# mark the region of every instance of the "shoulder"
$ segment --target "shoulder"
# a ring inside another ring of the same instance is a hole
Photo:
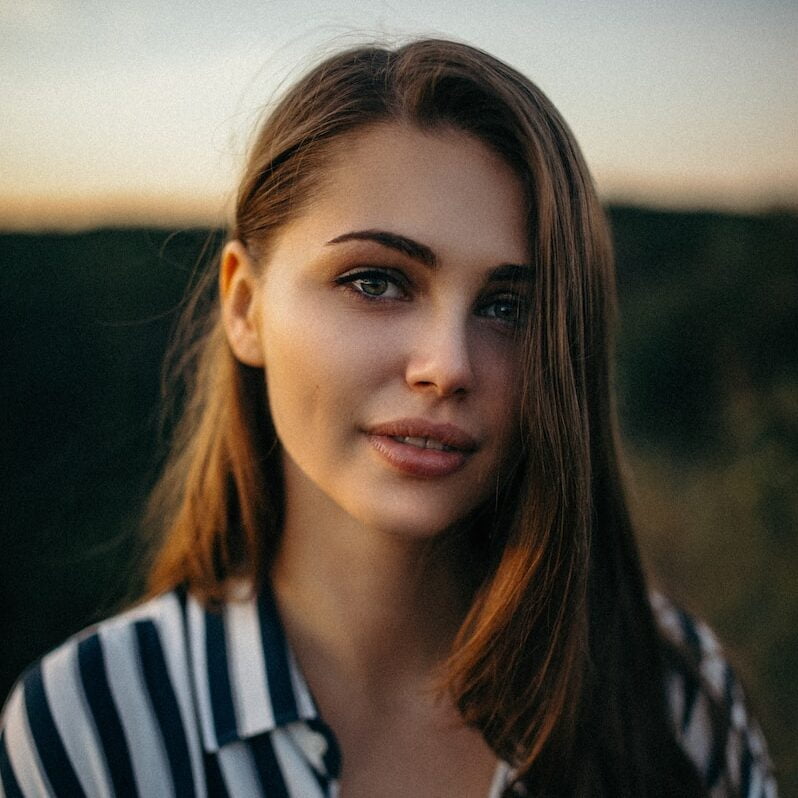
[[[666,659],[666,688],[670,716],[678,742],[697,767],[711,789],[710,795],[719,797],[733,794],[771,798],[777,794],[772,768],[763,735],[756,721],[748,712],[742,687],[717,638],[710,628],[659,593],[653,593],[651,600],[655,618],[665,645]]]
[[[170,762],[176,757],[188,757],[189,741],[184,720],[192,713],[185,641],[185,601],[174,591],[133,608],[77,634],[29,668],[10,693],[0,723],[0,782],[6,795],[108,795],[128,791],[131,784],[161,786],[170,794]]]

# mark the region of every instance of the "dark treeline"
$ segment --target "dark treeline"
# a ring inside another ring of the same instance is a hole
[[[645,558],[663,586],[718,629],[742,674],[779,766],[783,793],[798,789],[798,542],[798,216],[784,212],[745,216],[714,213],[678,213],[614,206],[610,211],[616,241],[621,316],[618,378],[621,410]],[[73,234],[0,234],[3,364],[2,386],[4,475],[0,495],[3,518],[0,575],[3,626],[0,653],[0,699],[21,669],[70,633],[115,609],[136,591],[140,508],[167,446],[159,423],[162,361],[187,288],[220,240],[206,231],[115,229]]]

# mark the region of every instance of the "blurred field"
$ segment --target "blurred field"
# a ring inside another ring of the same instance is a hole
[[[669,213],[630,208],[611,208],[618,252],[621,317],[618,379],[633,499],[645,560],[660,585],[717,629],[742,677],[776,759],[782,795],[798,795],[798,333],[798,216],[776,212],[755,216]],[[4,695],[20,669],[73,631],[107,613],[135,585],[136,527],[139,509],[164,450],[158,432],[159,371],[168,336],[207,235],[205,231],[105,230],[77,235],[0,235],[3,361],[1,442],[4,459],[0,504],[3,516],[0,600],[4,609],[0,663],[0,694]]]

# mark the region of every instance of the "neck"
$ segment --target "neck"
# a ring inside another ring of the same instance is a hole
[[[288,501],[282,539],[272,574],[273,585],[289,637],[304,667],[338,674],[385,696],[385,690],[435,678],[471,601],[473,580],[462,563],[469,562],[467,536],[447,532],[433,539],[421,539],[363,526],[334,505],[324,513],[304,511],[304,504],[295,507]]]

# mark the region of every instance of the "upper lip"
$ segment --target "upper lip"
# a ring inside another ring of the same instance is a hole
[[[459,427],[449,423],[438,423],[418,418],[407,418],[381,423],[368,428],[368,434],[377,436],[427,438],[435,440],[447,446],[468,452],[478,449],[478,442],[474,437]]]

